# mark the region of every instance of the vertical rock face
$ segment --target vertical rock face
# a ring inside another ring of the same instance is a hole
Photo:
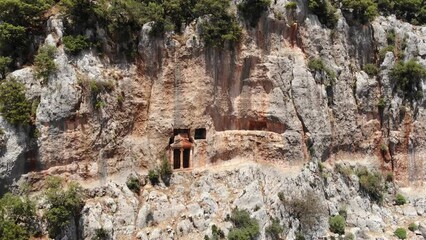
[[[262,17],[256,28],[245,28],[241,42],[234,46],[225,45],[223,49],[210,48],[203,45],[196,23],[189,25],[182,35],[166,34],[162,39],[149,35],[151,24],[145,24],[140,33],[137,60],[133,63],[123,62],[115,65],[89,50],[76,56],[66,55],[60,43],[63,32],[61,18],[54,16],[48,21],[49,34],[45,43],[59,46],[55,59],[58,69],[45,84],[34,78],[30,67],[11,73],[26,84],[29,97],[41,99],[36,113],[36,124],[39,134],[36,154],[31,156],[37,163],[19,172],[50,170],[56,173],[66,173],[78,178],[98,178],[126,170],[153,167],[163,155],[167,155],[171,138],[175,129],[189,129],[192,135],[195,129],[207,129],[206,140],[194,142],[195,165],[199,166],[241,157],[277,162],[287,166],[302,163],[310,159],[329,160],[378,156],[384,169],[395,171],[400,179],[414,181],[424,179],[425,115],[423,100],[408,105],[394,93],[395,87],[387,75],[397,59],[391,51],[380,61],[377,54],[386,44],[386,33],[395,28],[397,41],[406,41],[406,47],[399,50],[404,52],[404,60],[415,58],[424,65],[426,29],[397,21],[394,17],[379,17],[371,24],[363,26],[350,26],[342,15],[335,30],[323,28],[314,15],[307,14],[306,2],[298,2],[298,10],[293,14],[286,14],[285,1],[275,1],[269,14]],[[337,75],[333,83],[324,83],[319,75],[308,68],[308,61],[313,58],[319,58]],[[377,76],[369,76],[361,70],[366,63],[378,63],[381,70]],[[2,162],[15,162],[17,154],[8,144],[1,158]],[[100,92],[94,99],[91,84],[109,84],[110,90]],[[8,130],[9,143],[19,136]],[[381,100],[385,106],[377,107]],[[2,128],[8,127],[1,121]],[[24,142],[21,148],[27,148]]]

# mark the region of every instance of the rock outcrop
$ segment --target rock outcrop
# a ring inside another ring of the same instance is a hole
[[[333,173],[322,175],[312,161],[325,162],[332,166],[339,161],[356,162],[375,167],[385,172],[392,172],[400,185],[409,187],[424,183],[426,167],[426,114],[424,98],[410,102],[397,94],[395,83],[388,76],[396,61],[414,59],[426,67],[426,27],[416,26],[397,20],[395,16],[379,17],[367,25],[349,23],[338,9],[339,20],[335,29],[327,29],[307,10],[307,1],[297,1],[297,10],[290,16],[285,7],[288,1],[276,0],[254,28],[245,26],[240,43],[219,48],[206,47],[200,37],[199,21],[188,24],[182,34],[166,33],[163,38],[149,34],[153,23],[146,23],[138,34],[138,43],[133,62],[113,60],[93,49],[83,51],[75,56],[66,53],[61,39],[64,34],[63,16],[52,15],[47,23],[48,34],[43,44],[57,47],[54,61],[58,69],[44,82],[34,76],[34,67],[28,66],[9,74],[25,85],[28,99],[40,102],[35,112],[34,129],[20,128],[10,125],[0,116],[0,169],[0,187],[9,187],[21,178],[34,184],[36,190],[47,175],[57,175],[86,184],[90,195],[83,211],[80,226],[71,226],[69,232],[90,240],[96,229],[105,228],[113,239],[137,238],[142,239],[200,239],[209,234],[214,223],[227,234],[232,224],[224,220],[234,207],[247,208],[260,223],[261,239],[265,238],[265,229],[275,217],[285,226],[287,239],[294,239],[301,223],[287,212],[277,193],[300,197],[307,191],[313,191],[325,212],[313,229],[304,232],[312,239],[329,235],[327,221],[329,215],[335,215],[341,207],[347,206],[349,230],[362,239],[385,238],[392,235],[397,225],[407,225],[411,221],[420,221],[420,234],[425,235],[425,199],[416,198],[406,207],[382,206],[374,204],[360,192],[357,176],[347,179]],[[163,158],[181,166],[184,161],[191,161],[189,170],[176,171],[171,179],[171,187],[145,186],[138,196],[125,187],[124,180],[130,173],[145,177],[147,170],[157,168]],[[311,59],[320,59],[334,76],[308,68]],[[395,31],[396,49],[386,53],[387,34]],[[370,63],[380,67],[379,73],[373,76],[363,71],[365,65]],[[99,27],[86,30],[87,34],[106,35],[105,30]],[[186,148],[175,142],[185,138]],[[236,167],[225,167],[237,161],[243,162]],[[422,83],[424,97],[426,93],[425,78]],[[85,229],[75,234],[72,229]]]

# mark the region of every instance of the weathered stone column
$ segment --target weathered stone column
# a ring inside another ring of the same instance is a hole
[[[183,148],[180,148],[180,169],[183,169]]]

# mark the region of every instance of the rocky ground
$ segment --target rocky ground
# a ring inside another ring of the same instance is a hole
[[[184,172],[175,172],[168,187],[162,183],[154,186],[148,182],[146,175],[138,175],[144,185],[139,194],[130,191],[123,180],[111,180],[99,187],[93,182],[88,190],[90,198],[86,203],[80,223],[84,238],[90,239],[95,229],[105,228],[113,239],[201,239],[210,234],[213,223],[227,233],[233,224],[225,220],[234,207],[248,210],[259,223],[261,231],[260,239],[269,239],[265,232],[265,228],[270,225],[273,218],[278,219],[284,228],[283,239],[293,239],[299,227],[299,219],[290,216],[285,204],[279,199],[279,192],[284,193],[285,197],[296,198],[312,190],[319,208],[325,211],[318,216],[312,227],[304,227],[306,239],[316,239],[335,235],[328,230],[328,216],[337,215],[342,208],[347,210],[346,232],[352,232],[359,239],[397,239],[392,234],[398,226],[406,228],[413,222],[420,225],[420,230],[408,233],[408,239],[423,239],[426,235],[426,199],[423,194],[416,191],[422,187],[413,187],[413,189],[399,189],[392,183],[387,183],[384,204],[380,205],[373,202],[360,190],[358,177],[354,174],[348,178],[335,172],[332,166],[326,165],[324,169],[320,170],[317,163],[312,162],[303,166],[286,169],[267,163],[234,160],[221,167]],[[396,192],[402,192],[408,198],[408,203],[401,206],[393,205]],[[354,166],[359,163],[341,163],[345,166]]]
[[[136,62],[116,62],[91,48],[74,57],[66,53],[61,41],[64,34],[63,16],[57,14],[50,17],[47,23],[48,35],[43,43],[57,47],[54,61],[58,67],[45,84],[34,76],[34,66],[26,66],[9,74],[25,85],[28,99],[40,101],[35,112],[35,133],[30,136],[28,128],[16,128],[0,118],[0,187],[9,187],[19,180],[31,183],[36,190],[41,190],[46,176],[55,175],[81,183],[87,189],[88,197],[77,232],[69,230],[68,237],[90,239],[96,229],[105,228],[113,239],[202,239],[211,233],[211,226],[215,224],[227,233],[232,225],[224,220],[234,207],[246,209],[259,221],[262,239],[266,238],[265,229],[275,217],[285,229],[283,236],[293,240],[301,224],[299,220],[290,214],[278,196],[280,192],[293,198],[303,197],[306,192],[314,192],[323,215],[316,219],[312,229],[303,226],[308,240],[332,235],[328,230],[328,217],[346,207],[348,215],[346,231],[354,233],[358,239],[393,239],[394,230],[414,222],[421,226],[416,233],[409,232],[409,240],[426,238],[426,194],[422,187],[425,179],[426,119],[425,98],[408,103],[395,93],[395,83],[389,79],[389,72],[397,61],[415,59],[426,67],[426,27],[416,26],[397,20],[394,16],[378,17],[369,25],[350,25],[338,9],[339,20],[336,29],[325,28],[307,9],[307,1],[298,1],[293,21],[286,12],[287,0],[276,0],[255,28],[244,28],[242,39],[238,46],[221,49],[206,48],[200,38],[197,22],[189,24],[181,35],[168,33],[162,38],[149,36],[150,24],[145,24],[141,30]],[[181,128],[207,128],[207,139],[203,146],[204,162],[190,171],[173,173],[170,185],[151,186],[146,177],[147,171],[156,167],[166,153],[173,130]],[[392,172],[398,186],[388,183],[383,206],[374,203],[359,188],[359,179],[355,174],[344,176],[334,172],[334,166],[341,160],[352,166],[363,164],[383,172]],[[321,59],[336,75],[335,81],[324,78],[324,73],[315,73],[309,69],[309,59]],[[99,94],[99,108],[90,98],[90,83],[111,84],[112,89]],[[129,191],[125,183],[130,174],[136,176],[144,183],[140,194]],[[388,45],[387,36],[393,29],[398,50],[378,53]],[[380,71],[376,76],[370,76],[362,69],[366,63],[376,64]],[[402,206],[394,206],[396,192],[402,192],[410,201]],[[248,129],[249,121],[266,124],[267,132]],[[87,34],[105,34],[104,28],[87,29]],[[298,23],[297,33],[292,35],[291,25],[295,18]],[[319,169],[319,160],[326,166],[322,173]],[[425,80],[422,93],[426,95]]]

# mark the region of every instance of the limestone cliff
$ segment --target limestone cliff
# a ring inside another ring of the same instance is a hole
[[[21,178],[40,188],[46,175],[57,175],[79,182],[89,189],[90,197],[83,211],[81,238],[90,239],[94,229],[103,226],[111,232],[114,239],[137,237],[143,239],[164,239],[169,238],[202,239],[213,223],[229,230],[223,219],[233,206],[241,205],[250,210],[260,206],[253,214],[260,222],[263,238],[269,217],[279,218],[282,224],[290,219],[282,211],[277,195],[280,190],[290,196],[296,188],[311,188],[317,191],[330,214],[337,212],[341,201],[351,206],[348,223],[354,227],[375,232],[382,236],[392,236],[392,227],[401,223],[390,211],[412,216],[415,221],[418,214],[399,209],[390,210],[374,205],[357,193],[357,184],[333,177],[330,183],[314,174],[316,165],[312,164],[299,173],[299,167],[309,161],[323,161],[331,166],[340,161],[362,162],[386,172],[394,172],[399,185],[410,187],[425,181],[426,113],[424,98],[408,103],[395,92],[395,84],[389,78],[389,72],[397,61],[414,59],[426,67],[426,27],[416,26],[397,20],[394,16],[378,17],[371,23],[364,25],[348,23],[339,10],[337,27],[333,30],[326,28],[308,10],[306,1],[297,1],[297,10],[291,20],[285,7],[288,1],[276,0],[254,28],[244,27],[241,41],[236,45],[225,45],[223,49],[206,47],[200,38],[198,20],[187,26],[182,34],[167,33],[161,38],[150,35],[151,23],[145,24],[140,32],[136,62],[114,61],[92,49],[73,56],[66,54],[62,45],[63,19],[61,15],[52,15],[47,22],[48,34],[44,44],[58,47],[54,62],[58,67],[45,84],[35,77],[33,66],[25,67],[10,74],[26,86],[28,98],[41,100],[36,111],[36,137],[29,137],[28,129],[11,127],[0,115],[0,127],[5,130],[0,142],[0,176],[2,186],[9,186]],[[172,162],[187,153],[174,152],[183,132],[190,145],[190,169],[173,173],[171,188],[146,188],[140,196],[133,195],[123,184],[130,174],[144,176],[165,157]],[[321,59],[335,74],[335,80],[309,69],[308,64],[311,59]],[[393,30],[398,42],[406,42],[405,46],[379,57],[379,52],[387,46],[387,34]],[[111,85],[110,90],[100,92],[96,106],[90,95],[90,82]],[[380,73],[371,77],[361,69],[368,63],[380,65]],[[320,224],[318,230],[311,233],[312,239],[326,235],[327,226]],[[288,228],[288,238],[293,240],[298,224]],[[228,163],[239,162],[239,167],[231,170],[221,168]],[[261,164],[272,164],[281,170],[272,170]],[[422,201],[413,196],[412,204]],[[102,29],[89,29],[95,31],[102,35]]]

